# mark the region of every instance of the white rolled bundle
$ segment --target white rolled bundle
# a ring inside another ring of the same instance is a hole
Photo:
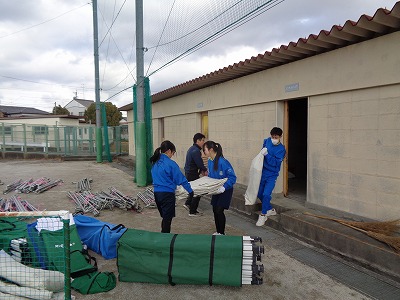
[[[29,267],[17,262],[12,258],[3,250],[0,250],[0,277],[4,278],[17,284],[21,286],[34,288],[34,289],[54,291],[62,291],[64,287],[64,274],[60,272],[56,271],[45,270],[33,268]]]
[[[216,194],[219,188],[223,186],[223,185],[227,180],[227,178],[219,179],[217,179],[211,178],[207,176],[204,176],[196,180],[189,182],[194,192],[194,196],[211,195]],[[188,197],[188,193],[182,186],[178,186],[175,193],[176,197],[176,200],[182,200],[187,198]]]
[[[10,296],[12,295],[13,297],[8,299],[18,299],[21,297],[26,297],[32,299],[36,299],[40,300],[51,299],[53,294],[53,292],[46,290],[41,290],[28,287],[24,287],[9,283],[5,283],[1,281],[0,282],[0,292],[4,293]],[[23,299],[27,299],[25,298],[20,298]],[[1,295],[0,299],[2,299]],[[17,298],[15,297],[18,296]]]

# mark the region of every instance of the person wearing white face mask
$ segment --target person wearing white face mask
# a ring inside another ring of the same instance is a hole
[[[257,222],[255,226],[263,226],[267,220],[268,216],[276,215],[276,211],[270,204],[272,196],[271,197],[280,170],[281,164],[286,154],[286,149],[280,142],[282,135],[282,129],[275,127],[270,131],[271,137],[264,140],[263,145],[261,152],[264,156],[263,168],[262,173],[259,189],[257,197],[261,200],[262,204],[262,210]]]

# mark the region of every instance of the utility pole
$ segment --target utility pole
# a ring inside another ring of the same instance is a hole
[[[137,101],[137,124],[135,132],[136,140],[135,150],[136,158],[136,182],[138,186],[146,186],[147,182],[146,161],[146,136],[144,96],[144,54],[143,31],[143,0],[136,0],[136,58],[137,80],[137,87],[136,91]]]
[[[102,162],[102,151],[103,153],[102,144],[101,120],[100,101],[100,95],[99,72],[99,62],[98,39],[98,28],[97,21],[98,23],[97,14],[97,0],[92,0],[93,12],[93,19],[94,41],[94,53],[95,75],[95,92],[96,114],[96,147],[97,161],[98,163]]]
[[[136,0],[136,57],[137,79],[137,112],[138,122],[144,122],[144,53],[143,30],[143,0]]]

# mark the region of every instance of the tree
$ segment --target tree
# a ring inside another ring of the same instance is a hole
[[[64,108],[59,105],[53,108],[52,114],[57,115],[70,115],[70,111],[69,113],[68,109]]]
[[[110,102],[106,102],[102,104],[104,104],[106,109],[106,113],[107,123],[108,126],[119,126],[119,123],[122,118],[122,114],[115,105],[114,105]],[[85,110],[84,116],[87,123],[91,122],[92,124],[96,124],[96,105],[97,104],[93,103]]]

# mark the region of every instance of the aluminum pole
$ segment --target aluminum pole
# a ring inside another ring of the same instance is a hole
[[[137,124],[135,133],[136,139],[135,151],[136,157],[136,182],[138,186],[146,186],[147,182],[146,161],[146,135],[144,97],[144,55],[143,32],[143,0],[136,0],[136,57],[137,79],[137,87],[136,91],[137,101]]]
[[[101,120],[100,101],[100,95],[99,72],[99,63],[98,40],[98,30],[97,7],[97,0],[92,0],[93,14],[93,19],[94,41],[94,54],[95,76],[95,92],[96,114],[96,146],[97,162],[102,162],[102,151],[103,153],[102,144]]]

